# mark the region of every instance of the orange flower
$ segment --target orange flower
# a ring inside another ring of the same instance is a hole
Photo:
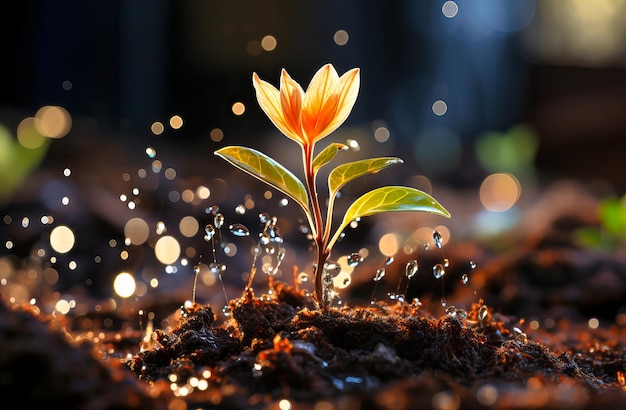
[[[326,64],[316,72],[305,93],[299,84],[290,77],[286,70],[281,70],[280,90],[259,78],[257,74],[253,72],[253,81],[259,105],[277,128],[288,137],[297,142],[303,147],[310,146],[335,130],[345,121],[354,106],[358,93],[360,78],[360,71],[357,67],[339,77],[334,67],[330,64]]]

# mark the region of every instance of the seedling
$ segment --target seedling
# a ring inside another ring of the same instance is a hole
[[[395,157],[378,157],[344,163],[331,170],[328,176],[328,197],[325,220],[321,207],[317,189],[317,177],[319,170],[333,160],[338,152],[347,150],[348,146],[338,143],[331,143],[315,155],[315,144],[338,128],[348,117],[356,101],[360,84],[360,70],[356,67],[339,77],[332,64],[325,64],[313,77],[306,91],[283,69],[280,78],[280,89],[276,88],[253,73],[253,83],[259,105],[272,122],[283,134],[297,143],[301,147],[304,176],[304,182],[278,162],[263,153],[248,147],[238,146],[227,146],[214,152],[233,165],[289,196],[303,209],[317,252],[314,275],[315,300],[324,309],[333,301],[332,276],[338,265],[327,263],[333,247],[343,231],[353,220],[386,212],[412,211],[425,212],[450,217],[449,212],[431,196],[417,189],[404,186],[384,186],[365,193],[354,201],[347,209],[342,220],[333,232],[334,203],[341,188],[347,183],[363,175],[375,173],[390,166],[403,163],[402,159]]]

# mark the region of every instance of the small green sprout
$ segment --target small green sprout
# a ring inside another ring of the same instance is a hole
[[[332,234],[334,203],[341,188],[347,183],[361,176],[378,172],[383,169],[403,162],[400,158],[392,157],[370,158],[342,164],[331,170],[328,176],[328,203],[324,220],[317,192],[317,176],[320,169],[334,159],[338,152],[347,150],[348,146],[333,142],[314,156],[315,143],[333,132],[346,120],[357,98],[361,72],[357,67],[339,77],[332,64],[327,64],[317,71],[305,92],[299,84],[292,79],[283,68],[281,74],[279,90],[253,73],[253,82],[258,103],[276,127],[285,135],[299,144],[301,148],[305,179],[304,183],[290,171],[270,157],[254,149],[240,146],[227,146],[214,152],[233,165],[289,196],[303,209],[317,250],[314,276],[315,299],[320,306],[326,308],[332,300],[325,292],[326,282],[332,282],[331,273],[325,269],[333,247],[346,227],[355,219],[387,212],[412,211],[426,212],[450,218],[449,212],[428,194],[414,188],[402,186],[384,186],[363,194],[348,207],[341,222]]]

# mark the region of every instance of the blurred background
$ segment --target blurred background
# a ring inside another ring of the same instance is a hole
[[[413,252],[419,225],[442,230],[445,242],[500,232],[521,222],[524,208],[556,180],[574,181],[597,197],[621,198],[625,190],[626,112],[626,0],[589,0],[321,1],[216,1],[212,0],[42,1],[5,2],[1,7],[0,43],[3,78],[0,99],[0,279],[15,286],[9,293],[14,301],[44,296],[14,277],[34,279],[61,292],[74,289],[101,297],[111,293],[113,280],[122,272],[131,274],[132,292],[122,297],[139,297],[193,278],[193,265],[213,260],[209,241],[202,240],[205,224],[213,223],[217,204],[229,224],[243,222],[252,232],[246,239],[225,233],[219,257],[232,263],[238,248],[247,267],[259,227],[257,214],[283,215],[280,227],[291,244],[308,251],[299,210],[281,195],[227,165],[212,153],[224,145],[246,145],[263,151],[300,175],[298,146],[279,134],[257,106],[251,81],[253,71],[277,86],[282,67],[304,87],[320,66],[331,62],[340,74],[354,67],[361,67],[361,91],[350,118],[325,141],[354,142],[346,160],[389,155],[399,155],[406,163],[351,184],[344,192],[346,199],[380,184],[409,184],[431,193],[454,214],[451,221],[393,219],[389,222],[364,221],[361,233],[346,236],[343,252],[358,250],[349,240],[367,238],[384,257]],[[215,274],[204,272],[204,285],[215,286]],[[406,236],[385,236],[401,226]],[[297,262],[292,249],[283,267]]]

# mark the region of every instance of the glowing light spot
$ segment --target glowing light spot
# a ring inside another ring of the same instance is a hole
[[[496,173],[488,176],[482,183],[479,192],[481,202],[487,210],[495,212],[502,212],[508,210],[516,203],[520,196],[521,192],[521,186],[519,182],[513,175],[506,173]]]
[[[75,243],[75,237],[73,231],[69,227],[65,226],[56,226],[52,231],[50,235],[50,245],[56,252],[61,253],[66,253],[70,251],[73,247]]]
[[[398,235],[394,233],[389,233],[384,235],[380,238],[378,246],[379,246],[379,250],[383,255],[388,257],[397,254],[401,246],[401,241]]]
[[[127,298],[133,295],[135,291],[136,287],[136,283],[134,277],[129,273],[125,272],[121,272],[116,276],[114,280],[113,285],[114,290],[117,295],[123,298]]]
[[[55,306],[55,310],[64,315],[69,313],[70,309],[70,303],[65,300],[61,299],[56,302]]]
[[[69,205],[70,201],[69,197],[65,196],[64,196],[61,201],[62,205],[66,206]]]
[[[71,270],[75,270],[77,267],[77,262],[73,261],[70,261],[68,264],[68,268]]]
[[[215,129],[211,130],[209,135],[211,140],[214,142],[220,142],[224,138],[224,134],[222,130],[218,128],[213,128]]]
[[[334,33],[333,39],[336,44],[340,46],[343,46],[347,44],[349,40],[349,36],[347,32],[344,30],[339,30]]]
[[[166,179],[171,180],[175,179],[177,174],[175,170],[173,168],[169,168],[165,170],[164,174],[166,178]]]
[[[442,8],[442,12],[444,16],[448,18],[452,18],[456,16],[458,12],[458,6],[456,2],[452,1],[447,1],[443,4]]]
[[[71,81],[67,80],[65,80],[64,82],[63,80],[62,86],[63,90],[68,91],[70,91],[72,89],[73,85]]]
[[[238,116],[243,115],[245,111],[245,105],[241,102],[236,102],[232,105],[232,109],[231,107],[233,113]]]
[[[140,245],[146,242],[149,236],[149,226],[147,222],[140,218],[133,218],[128,220],[124,227],[124,232],[125,238],[129,239],[131,244],[136,245]]]
[[[181,198],[182,196],[183,201],[189,203],[193,201],[195,197],[195,195],[193,191],[189,189],[185,189],[182,193]]]
[[[156,242],[154,251],[157,258],[160,262],[167,265],[175,263],[178,259],[181,253],[181,248],[179,243],[174,237],[170,236],[163,236]]]
[[[210,195],[210,189],[204,186],[199,186],[196,190],[196,195],[199,199],[203,200],[208,199]]]
[[[34,149],[39,147],[43,145],[46,139],[47,138],[37,130],[35,126],[35,119],[32,117],[27,117],[20,122],[17,128],[17,139],[20,144],[25,148]]]
[[[460,406],[460,397],[452,391],[442,391],[435,394],[432,398],[432,405],[435,410],[458,410]]]
[[[183,119],[179,115],[175,115],[171,117],[169,121],[170,126],[174,129],[180,129],[183,125]]]
[[[155,135],[160,135],[165,131],[165,127],[163,124],[163,123],[157,121],[157,122],[152,123],[151,127],[150,128],[151,132]]]
[[[448,108],[446,103],[442,100],[438,100],[433,103],[432,108],[433,113],[438,116],[442,116],[446,113]]]
[[[275,37],[271,35],[267,35],[262,39],[261,44],[262,48],[266,51],[272,51],[276,48],[277,44],[277,41]]]
[[[145,151],[147,156],[152,159],[156,157],[156,150],[152,147],[146,147]]]
[[[359,142],[353,139],[349,139],[347,140],[346,141],[347,146],[348,145],[350,149],[356,152],[360,151],[360,147]]]
[[[70,115],[64,108],[57,106],[45,106],[38,110],[35,116],[35,125],[38,131],[43,135],[47,137],[56,139],[64,137],[68,133],[71,128],[72,123]]]
[[[280,410],[292,410],[292,405],[290,401],[286,399],[283,399],[279,401],[278,406]]]
[[[483,405],[490,406],[496,403],[498,395],[498,391],[492,384],[487,384],[482,386],[477,390],[476,395],[477,400]]]
[[[389,139],[390,135],[390,134],[389,130],[385,127],[378,127],[374,132],[374,137],[377,142],[385,142]]]
[[[263,48],[260,41],[255,40],[249,41],[246,47],[246,51],[252,56],[258,56],[263,50]]]
[[[591,329],[597,329],[599,326],[599,320],[596,318],[590,318],[588,322],[588,327]]]
[[[71,169],[67,168],[65,168],[63,172],[63,174],[65,177],[69,177],[71,174]]]
[[[187,237],[192,237],[198,233],[199,229],[199,223],[194,217],[190,216],[186,216],[181,219],[179,225],[179,229],[182,234]]]

